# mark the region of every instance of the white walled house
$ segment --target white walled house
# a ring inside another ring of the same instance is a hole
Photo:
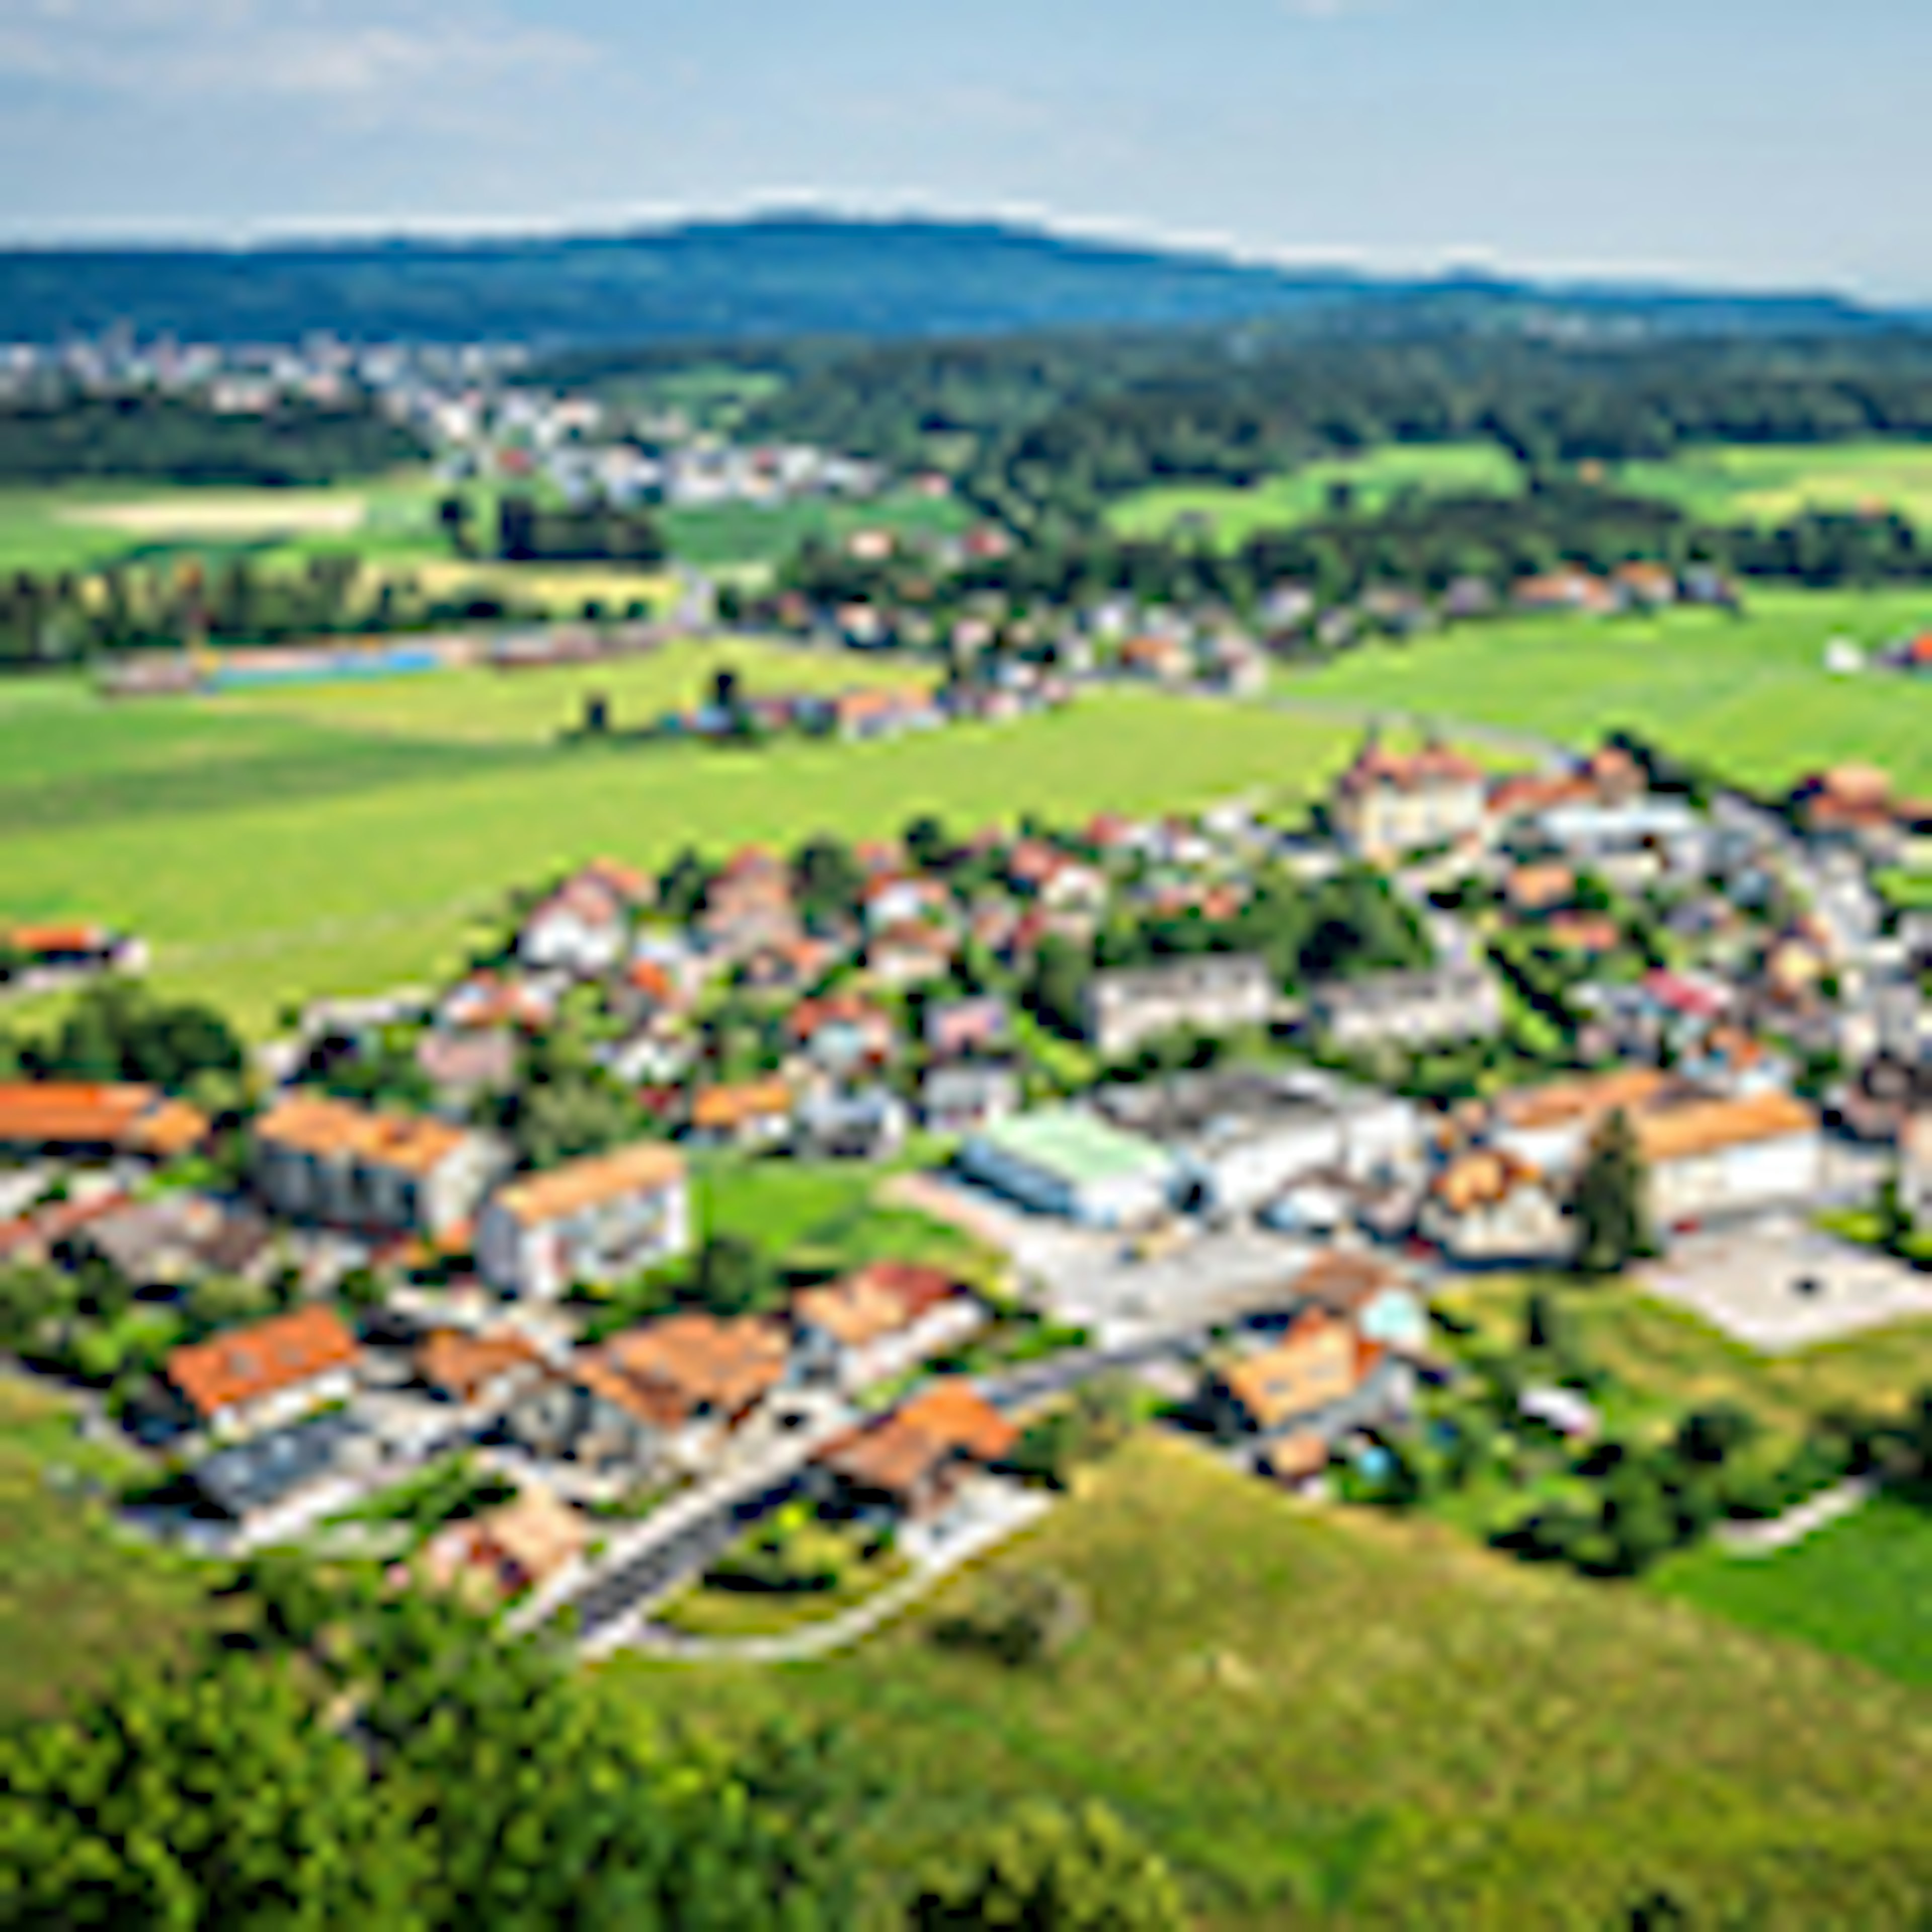
[[[353,1335],[330,1308],[310,1305],[175,1349],[164,1362],[163,1375],[203,1429],[219,1438],[231,1438],[285,1426],[327,1404],[346,1401],[356,1391],[362,1353]]]
[[[470,1222],[480,1198],[503,1165],[502,1150],[488,1137],[435,1119],[376,1112],[321,1094],[296,1092],[285,1097],[254,1124],[251,1172],[256,1190],[273,1209],[291,1220],[440,1239]]]
[[[1267,1024],[1276,1010],[1276,989],[1266,962],[1245,955],[1202,955],[1145,968],[1101,971],[1094,974],[1088,992],[1085,1031],[1102,1055],[1113,1059],[1131,1053],[1146,1040],[1183,1029],[1218,1034]]]
[[[1712,1216],[1806,1201],[1821,1192],[1824,1180],[1823,1142],[1819,1118],[1810,1107],[1790,1095],[1773,1093],[1737,1099],[1700,1097],[1639,1115],[1635,1122],[1639,1150],[1648,1170],[1652,1218],[1660,1231],[1678,1228]]]
[[[484,1280],[501,1293],[548,1301],[586,1282],[620,1280],[680,1255],[691,1245],[691,1220],[686,1166],[674,1149],[645,1142],[601,1157],[578,1161],[548,1174],[523,1178],[500,1190],[484,1206],[477,1222],[476,1259]]]

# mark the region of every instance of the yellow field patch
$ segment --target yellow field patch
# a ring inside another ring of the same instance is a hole
[[[285,536],[346,534],[361,528],[367,512],[363,498],[338,494],[271,491],[68,507],[58,512],[58,520],[70,524],[109,530],[132,538],[157,541],[242,539]]]

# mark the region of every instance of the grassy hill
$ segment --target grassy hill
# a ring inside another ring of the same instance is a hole
[[[1095,1796],[1126,1816],[1179,1865],[1207,1925],[1606,1928],[1662,1888],[1704,1923],[1780,1928],[1910,1927],[1932,1876],[1922,1792],[1932,1763],[1932,1700],[1803,1648],[1750,1635],[1645,1593],[1528,1571],[1473,1551],[1442,1529],[1310,1514],[1186,1444],[1146,1438],[1001,1561],[1057,1572],[1083,1595],[1090,1626],[1063,1658],[1019,1672],[936,1647],[923,1612],[848,1658],[775,1671],[614,1664],[606,1681],[644,1709],[725,1732],[782,1712],[849,1727],[880,1793],[858,1823],[863,1852],[892,1874],[910,1873],[953,1834],[1023,1795]],[[974,1589],[970,1578],[952,1585],[938,1611]]]
[[[1616,478],[1624,488],[1665,497],[1702,520],[1721,524],[1784,522],[1807,510],[1856,512],[1888,508],[1921,525],[1932,522],[1932,448],[1897,441],[1832,445],[1723,446],[1682,450],[1669,462],[1622,465]]]

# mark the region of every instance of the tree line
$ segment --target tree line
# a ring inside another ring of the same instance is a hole
[[[377,472],[423,459],[427,452],[412,432],[363,400],[328,404],[288,398],[260,412],[222,412],[188,397],[130,392],[111,394],[74,393],[0,405],[0,481],[20,484],[45,484],[76,479],[116,477],[194,484],[260,486],[314,485]]]

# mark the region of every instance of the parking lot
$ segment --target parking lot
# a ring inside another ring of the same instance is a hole
[[[1850,1245],[1811,1228],[1796,1216],[1781,1215],[1681,1238],[1668,1261],[1654,1264],[1646,1274],[1646,1285],[1660,1298],[1690,1310],[1743,1342],[1768,1353],[1787,1352],[1906,1320],[1932,1318],[1932,1279],[1888,1257]]]
[[[1013,1208],[988,1192],[950,1177],[922,1177],[919,1204],[994,1243],[1010,1256],[1023,1284],[1052,1319],[1088,1329],[1104,1347],[1129,1346],[1153,1334],[1213,1327],[1238,1316],[1280,1287],[1316,1257],[1318,1248],[1248,1224],[1216,1231],[1188,1224],[1175,1245],[1147,1258],[1136,1258],[1132,1240],[1123,1234],[1083,1228]]]

